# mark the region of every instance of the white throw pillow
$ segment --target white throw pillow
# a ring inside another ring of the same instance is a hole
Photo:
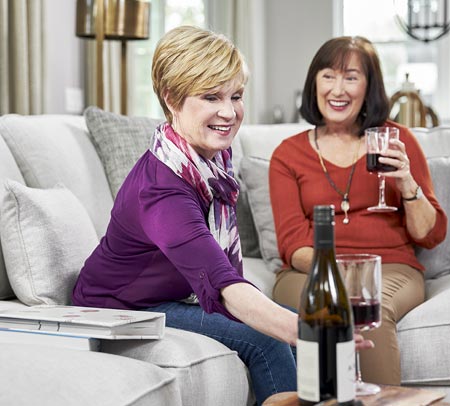
[[[253,157],[243,157],[241,161],[240,170],[241,178],[247,188],[248,198],[253,218],[258,235],[259,245],[262,257],[269,269],[274,272],[278,271],[282,265],[282,261],[279,254],[271,204],[270,200],[269,181],[268,181],[270,161],[266,159]]]
[[[98,243],[98,238],[92,222],[86,210],[71,191],[60,185],[52,189],[40,189],[30,188],[12,180],[7,180],[4,185],[5,193],[1,208],[0,223],[0,236],[8,278],[16,296],[26,305],[51,304],[69,304],[73,287],[83,263]]]

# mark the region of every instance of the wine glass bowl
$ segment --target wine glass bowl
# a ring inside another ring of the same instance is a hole
[[[352,307],[354,327],[356,332],[368,331],[377,328],[381,325],[381,256],[370,254],[341,254],[336,256],[336,261],[347,291],[348,296]],[[356,350],[356,394],[359,396],[377,394],[381,388],[377,385],[366,383],[362,381],[359,359],[359,352]]]
[[[379,200],[377,206],[368,207],[368,211],[379,212],[397,211],[397,207],[387,205],[385,201],[385,177],[382,173],[396,171],[396,167],[379,161],[379,159],[390,147],[390,140],[399,138],[399,128],[383,126],[381,127],[373,127],[365,129],[366,141],[366,167],[369,172],[377,172],[378,176],[379,192]]]

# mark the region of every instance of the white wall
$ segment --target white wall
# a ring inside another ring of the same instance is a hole
[[[276,105],[280,105],[284,113],[285,121],[292,121],[294,116],[295,96],[295,90],[302,90],[309,65],[314,55],[322,43],[332,37],[333,31],[332,1],[328,0],[266,0],[267,48],[267,87],[266,91],[267,97],[265,105],[265,122],[271,122],[273,109]]]
[[[82,89],[83,77],[82,67],[83,63],[81,40],[75,36],[75,12],[76,0],[44,0],[45,35],[47,42],[47,46],[46,50],[47,60],[46,68],[47,86],[45,108],[45,112],[57,114],[81,112],[82,106],[81,109],[77,108],[83,97],[76,89]],[[65,95],[69,96],[68,101]]]

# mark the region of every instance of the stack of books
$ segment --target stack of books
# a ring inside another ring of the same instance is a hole
[[[38,344],[77,349],[95,351],[99,350],[101,339],[115,340],[120,339],[159,339],[163,337],[165,325],[165,314],[155,312],[69,306],[55,306],[43,305],[11,309],[0,312],[0,342],[7,343],[23,343]]]

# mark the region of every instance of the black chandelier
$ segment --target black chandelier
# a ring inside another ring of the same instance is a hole
[[[433,41],[439,39],[449,32],[450,28],[450,22],[448,16],[449,0],[407,0],[407,7],[401,14],[397,10],[396,19],[404,31],[412,38],[425,42]],[[404,1],[403,4],[396,4],[397,9],[400,6],[405,6]],[[399,0],[394,0],[394,3],[399,3]]]

